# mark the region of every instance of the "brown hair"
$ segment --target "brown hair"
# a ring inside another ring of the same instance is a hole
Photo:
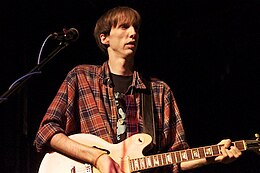
[[[107,36],[109,35],[112,27],[116,27],[118,23],[127,23],[134,26],[137,30],[139,29],[141,22],[141,18],[139,13],[135,10],[129,7],[123,6],[118,6],[120,7],[116,7],[109,10],[104,14],[97,20],[96,25],[94,31],[94,36],[99,47],[103,52],[106,52],[107,46],[101,43],[100,36],[100,34],[104,34]]]

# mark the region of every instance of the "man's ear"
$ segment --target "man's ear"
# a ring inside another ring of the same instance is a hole
[[[100,39],[101,43],[105,45],[109,45],[109,38],[104,34],[100,34]]]

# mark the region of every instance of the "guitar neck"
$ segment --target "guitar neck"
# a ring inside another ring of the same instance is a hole
[[[158,167],[163,166],[174,164],[187,161],[193,160],[210,157],[221,155],[221,147],[224,145],[210,145],[212,146],[208,146],[183,150],[158,154],[154,155],[146,156],[140,158],[130,159],[130,162],[131,172],[134,172]],[[244,140],[239,140],[241,141],[237,141],[233,142],[233,145],[237,147],[240,151],[242,151],[246,150],[246,145]]]

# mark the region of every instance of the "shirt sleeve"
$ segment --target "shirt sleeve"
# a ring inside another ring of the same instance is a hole
[[[72,122],[75,121],[71,115],[73,115],[73,102],[75,95],[75,85],[74,87],[75,79],[70,72],[66,78],[63,82],[48,109],[40,125],[34,141],[34,144],[38,152],[43,152],[49,150],[48,143],[53,136],[58,133],[63,133],[67,134],[76,129],[71,125],[76,124]]]

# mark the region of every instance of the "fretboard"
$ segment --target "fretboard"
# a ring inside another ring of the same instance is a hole
[[[189,149],[159,154],[141,157],[141,158],[130,159],[130,166],[131,172],[134,172],[158,167],[163,166],[169,165],[182,162],[193,160],[204,158],[221,155],[221,147],[224,145],[212,145],[210,146],[202,147]],[[245,142],[244,140],[240,140],[240,141],[233,142],[233,145],[237,147],[240,151],[242,151],[246,150]]]

